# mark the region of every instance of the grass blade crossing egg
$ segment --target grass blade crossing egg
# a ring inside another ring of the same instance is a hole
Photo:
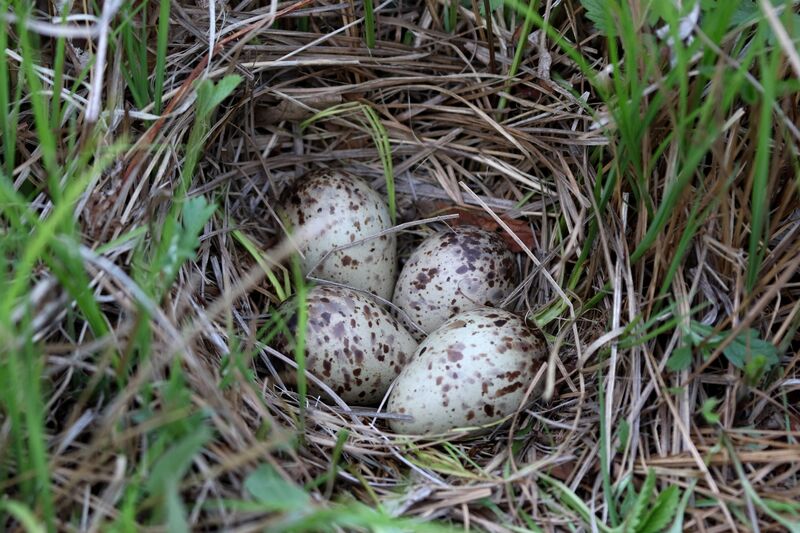
[[[370,292],[386,299],[390,299],[394,283],[397,263],[396,238],[394,234],[386,234],[331,254],[321,265],[317,266],[322,258],[330,251],[379,233],[392,227],[389,211],[384,199],[361,179],[339,172],[323,172],[302,177],[283,194],[283,211],[292,227],[322,221],[322,232],[310,242],[300,243],[304,256],[302,266],[306,274],[316,266],[313,276]]]

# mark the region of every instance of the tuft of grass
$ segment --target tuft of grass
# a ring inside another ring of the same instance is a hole
[[[146,14],[147,3],[134,0],[126,0],[120,11],[120,23],[114,30],[111,41],[115,47],[121,47],[124,55],[122,73],[125,78],[127,91],[130,91],[135,106],[139,109],[145,108],[151,100],[151,88],[148,81],[150,71],[147,44],[149,40],[150,26],[142,21]],[[164,39],[163,33],[157,37],[157,41]],[[161,5],[165,4],[162,0]]]

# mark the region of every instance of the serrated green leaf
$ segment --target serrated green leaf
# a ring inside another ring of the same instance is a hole
[[[628,529],[632,531],[637,531],[642,523],[655,487],[656,479],[655,471],[650,467],[644,482],[632,508],[626,520],[628,525]]]
[[[722,351],[725,356],[734,366],[741,369],[758,355],[762,355],[766,360],[767,370],[779,363],[777,348],[770,342],[760,339],[757,331],[753,329],[746,329],[738,334],[736,338]],[[715,335],[713,328],[696,322],[692,322],[686,337],[696,346],[704,343],[708,347],[713,349],[723,342],[730,333],[728,330]]]
[[[613,0],[580,0],[586,12],[586,18],[593,22],[597,30],[602,34],[607,36],[612,34],[614,22],[613,13],[614,6],[612,6]]]
[[[670,486],[661,492],[638,529],[636,533],[657,533],[663,530],[674,516],[678,506],[680,495],[679,490],[677,486]]]
[[[685,491],[676,509],[675,519],[672,524],[667,533],[681,533],[683,530],[683,520],[686,508],[687,508],[697,482],[697,480],[693,480],[689,486]]]
[[[721,342],[723,341],[725,337],[724,333],[714,333],[714,328],[705,325],[695,321],[692,321],[686,333],[686,338],[695,346],[704,344],[708,347],[714,348]]]
[[[301,488],[283,479],[271,465],[263,464],[251,473],[245,480],[245,487],[254,499],[261,503],[267,509],[273,511],[295,511],[305,509],[310,503],[308,494]]]
[[[203,195],[187,200],[183,207],[180,227],[173,219],[168,219],[165,223],[163,233],[169,245],[160,247],[158,261],[162,273],[161,286],[165,287],[170,286],[181,266],[186,261],[193,258],[199,243],[199,236],[204,226],[216,209],[215,205],[209,204]]]
[[[763,13],[756,0],[741,0],[738,5],[731,18],[730,25],[731,28],[754,22],[764,17]],[[794,12],[790,18],[789,27],[786,28],[787,32],[793,39],[796,43],[800,37],[800,14]],[[767,40],[770,45],[775,44],[777,38],[771,27],[766,28],[767,34]],[[771,0],[771,4],[777,8],[786,6],[786,0]],[[784,15],[780,13],[781,24],[786,25]],[[794,0],[790,3],[795,6],[799,3],[798,0]]]
[[[636,502],[637,498],[637,494],[634,486],[631,482],[626,486],[625,495],[621,504],[620,505],[620,516],[629,516]]]

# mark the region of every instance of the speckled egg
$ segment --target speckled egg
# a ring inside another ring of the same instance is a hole
[[[473,226],[460,226],[433,235],[424,240],[411,255],[400,273],[394,291],[393,302],[429,334],[448,319],[461,312],[484,306],[496,306],[513,290],[517,282],[517,270],[512,253],[499,235]]]
[[[347,403],[359,405],[368,405],[380,402],[391,384],[414,353],[417,343],[398,321],[384,310],[374,299],[354,290],[332,286],[316,286],[307,293],[306,303],[308,318],[306,332],[306,368],[331,388]],[[289,329],[294,332],[296,325],[296,302],[288,301],[280,310],[288,319]],[[281,334],[274,344],[276,349],[291,355],[294,346]],[[309,382],[309,390],[314,394],[321,393]]]
[[[493,308],[479,308],[462,313],[447,321],[420,344],[414,356],[399,375],[391,392],[387,405],[387,412],[411,416],[413,420],[392,420],[389,425],[398,433],[423,435],[444,433],[455,428],[479,426],[499,420],[517,410],[546,353],[546,346],[515,314]]]
[[[297,180],[284,194],[282,204],[283,210],[292,227],[321,221],[322,231],[314,240],[300,244],[304,257],[301,263],[306,274],[330,251],[376,234],[392,226],[389,210],[382,197],[361,179],[339,172],[320,172]],[[368,291],[386,299],[391,297],[396,271],[396,238],[394,234],[387,234],[333,253],[311,274],[316,277],[340,283],[351,287]]]

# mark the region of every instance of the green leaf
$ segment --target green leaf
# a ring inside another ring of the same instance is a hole
[[[690,346],[680,346],[673,351],[666,364],[668,370],[675,372],[687,369],[691,365],[692,359],[692,350]]]
[[[655,471],[650,468],[636,500],[627,519],[629,530],[634,531],[638,531],[640,526],[643,522],[648,505],[655,488],[656,478]]]
[[[630,433],[630,426],[627,420],[623,419],[620,423],[619,432],[619,440],[620,442],[617,449],[619,452],[623,452],[626,445],[628,441]]]
[[[779,359],[777,349],[772,343],[762,340],[758,336],[758,332],[752,329],[747,329],[739,334],[734,341],[725,348],[723,352],[727,359],[738,368],[744,368],[746,364],[753,360],[758,356],[763,356],[767,368],[771,368],[779,363]]]
[[[170,482],[166,487],[166,512],[167,516],[166,525],[166,530],[172,533],[189,533],[190,530],[186,516],[186,509],[180,495],[179,486],[174,482]]]
[[[204,80],[199,84],[197,89],[198,93],[198,103],[197,110],[198,116],[202,119],[208,118],[217,106],[221,104],[235,89],[243,79],[238,75],[227,75],[215,85],[209,80]]]
[[[705,325],[695,321],[692,321],[687,331],[686,330],[688,340],[695,346],[698,346],[704,344],[708,347],[714,348],[725,339],[724,332],[717,334],[714,333],[714,328]]]
[[[768,364],[765,356],[758,354],[751,360],[746,363],[744,370],[745,380],[748,385],[752,386],[758,383],[766,373]]]
[[[756,0],[741,0],[731,18],[730,25],[731,28],[757,21],[763,18],[764,15]],[[800,35],[800,14],[794,12],[790,18],[790,22],[786,29],[788,33],[796,43]],[[767,40],[770,45],[774,45],[777,40],[777,38],[771,26],[766,27],[767,35]],[[777,8],[786,6],[786,0],[771,0],[771,4]],[[784,13],[782,12],[778,15],[782,25],[786,26],[786,21]],[[798,5],[798,0],[792,0],[791,5]]]
[[[735,339],[722,351],[725,356],[734,366],[741,369],[758,355],[762,355],[766,361],[766,371],[780,362],[777,349],[772,343],[760,339],[757,331],[753,329],[746,329],[739,333]],[[696,322],[692,322],[687,335],[691,342],[696,346],[704,343],[713,350],[731,333],[727,330],[715,335],[713,328]]]
[[[590,523],[592,516],[592,512],[583,500],[577,495],[565,484],[549,476],[539,473],[538,477],[555,489],[555,497],[568,507],[577,513],[585,523]],[[601,531],[609,529],[601,527]]]
[[[671,526],[667,531],[667,533],[682,533],[683,529],[683,521],[685,512],[698,480],[693,480],[689,486],[685,491],[677,507],[674,521]]]
[[[157,497],[160,504],[157,516],[165,518],[165,526],[168,531],[179,533],[188,533],[189,527],[186,516],[186,510],[180,494],[181,482],[195,458],[212,436],[212,431],[205,425],[198,425],[193,432],[186,435],[159,457],[153,467],[146,484],[146,489],[148,493]]]
[[[310,502],[308,494],[301,488],[283,479],[271,465],[263,464],[251,473],[245,480],[245,487],[251,495],[267,509],[273,511],[298,511],[307,508]]]
[[[623,516],[629,516],[636,502],[637,494],[633,483],[629,483],[625,488],[625,495],[621,504],[620,505],[620,514]]]
[[[657,533],[663,530],[674,516],[678,506],[680,494],[677,486],[670,486],[660,493],[655,502],[638,529],[636,533]]]
[[[27,533],[46,533],[46,528],[38,520],[35,514],[25,505],[17,501],[8,499],[9,500],[0,500],[0,511],[6,512],[13,516],[23,527]]]
[[[147,482],[147,491],[152,494],[160,494],[165,487],[171,483],[177,486],[188,470],[195,457],[212,436],[211,430],[206,425],[201,425],[196,430],[182,438],[161,456],[154,465]]]
[[[159,251],[160,256],[158,261],[161,265],[160,269],[162,273],[161,287],[167,287],[171,285],[181,266],[188,260],[194,258],[196,250],[199,245],[199,236],[204,226],[216,209],[215,205],[209,204],[203,195],[190,199],[183,205],[182,214],[182,222],[179,230],[175,231],[176,224],[169,220],[164,225],[164,236],[167,240],[168,246],[162,245]]]
[[[715,410],[720,401],[718,398],[712,397],[704,401],[701,407],[701,413],[707,423],[712,424],[716,424],[720,422],[720,417]]]
[[[614,8],[611,4],[616,3],[611,0],[580,0],[586,12],[586,18],[593,22],[597,30],[602,34],[608,36],[613,32],[614,21],[613,16]],[[620,7],[615,6],[617,10]]]

